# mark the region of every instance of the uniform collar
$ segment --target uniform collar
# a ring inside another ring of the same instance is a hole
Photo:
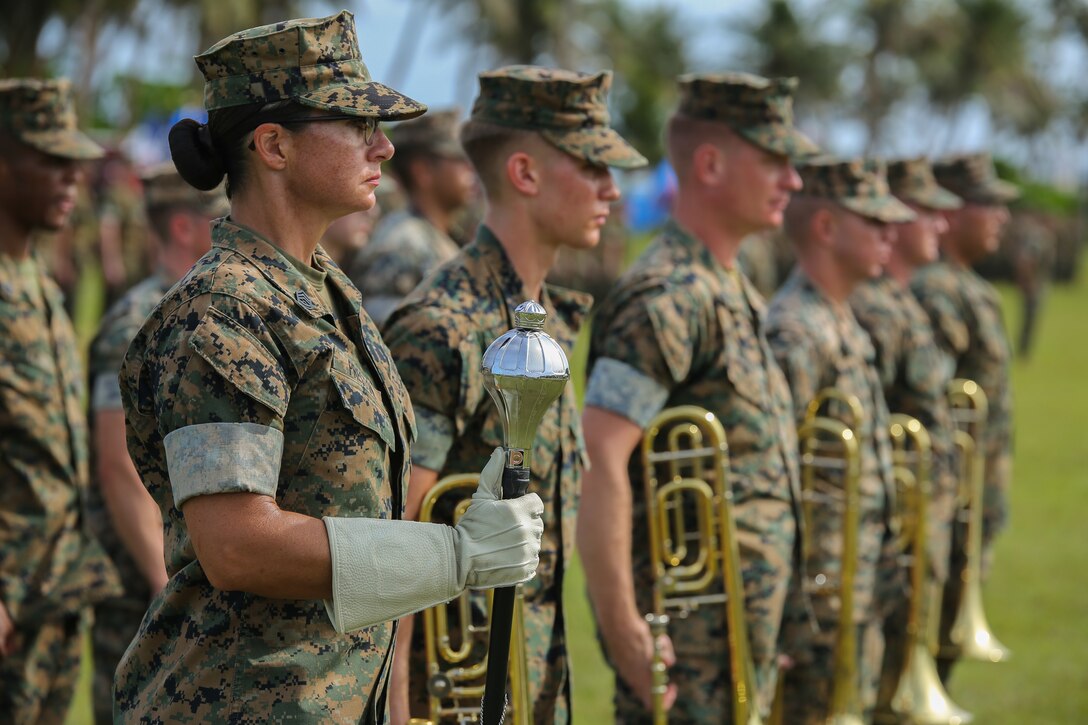
[[[480,225],[474,242],[465,250],[470,259],[475,259],[486,268],[488,276],[499,289],[505,301],[505,314],[508,324],[513,325],[513,311],[520,304],[528,299],[524,283],[518,275],[497,236],[486,225]],[[592,306],[593,298],[590,294],[545,283],[542,288],[540,303],[558,318],[557,322],[568,328],[571,335],[576,335]]]
[[[230,250],[248,259],[269,283],[296,303],[309,317],[316,318],[332,313],[326,307],[321,296],[304,276],[294,266],[282,251],[271,242],[252,229],[225,217],[212,221],[212,246]],[[335,266],[319,246],[314,255],[325,270]]]
[[[673,248],[680,251],[689,262],[701,266],[718,278],[720,286],[727,290],[736,290],[739,294],[722,295],[722,302],[732,311],[739,314],[747,314],[746,305],[761,320],[765,317],[766,307],[761,297],[736,263],[733,271],[725,268],[704,243],[686,229],[675,218],[669,217],[663,230],[665,237]]]
[[[13,304],[35,305],[35,301],[31,296],[27,281],[24,277],[27,269],[32,270],[37,279],[37,284],[43,295],[47,294],[40,263],[32,256],[28,257],[25,265],[19,260],[4,254],[0,254],[0,299]]]

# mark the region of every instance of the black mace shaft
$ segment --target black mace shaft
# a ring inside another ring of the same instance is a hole
[[[507,677],[516,587],[499,587],[493,593],[486,678],[481,721],[483,725],[496,725],[503,721],[507,700]],[[528,468],[506,467],[503,472],[502,487],[504,499],[523,496],[527,491],[529,480]]]
[[[514,311],[514,328],[493,342],[484,353],[481,366],[484,382],[498,409],[503,428],[506,464],[503,472],[502,491],[504,500],[527,494],[530,480],[529,464],[537,429],[550,406],[561,396],[570,376],[568,363],[562,348],[543,331],[547,315],[543,306],[528,300]],[[506,688],[516,593],[516,586],[498,588],[493,592],[485,689],[480,721],[484,725],[499,725],[505,716],[507,699]],[[526,721],[523,713],[518,713],[518,720]]]

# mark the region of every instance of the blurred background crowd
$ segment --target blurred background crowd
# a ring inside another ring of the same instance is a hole
[[[1028,329],[1019,331],[1022,350],[1030,344],[1031,328],[1046,280],[1071,280],[1077,272],[1088,128],[1088,6],[1077,0],[885,0],[692,2],[637,0],[410,0],[386,3],[350,2],[358,18],[361,45],[381,77],[434,106],[470,104],[476,71],[507,63],[542,63],[577,69],[612,68],[617,73],[612,110],[615,126],[652,160],[650,170],[623,176],[625,215],[616,215],[615,229],[592,255],[569,255],[558,275],[571,284],[600,293],[624,263],[627,236],[651,231],[666,217],[672,184],[658,131],[675,100],[675,76],[686,71],[740,68],[768,76],[799,76],[798,124],[822,146],[842,155],[937,155],[973,148],[990,148],[1002,174],[1025,188],[1001,252],[985,265],[986,276],[1016,281],[1026,297]],[[167,158],[166,131],[181,116],[201,117],[201,85],[190,56],[232,31],[285,17],[326,14],[339,8],[326,1],[95,0],[86,2],[11,0],[0,28],[0,69],[4,76],[65,75],[74,80],[81,114],[110,152],[93,170],[71,229],[47,244],[50,265],[72,301],[81,273],[101,274],[103,303],[149,272],[138,172]],[[789,266],[788,245],[779,244],[774,258],[754,258],[766,245],[754,245],[745,266],[767,291]],[[361,220],[345,244],[362,245],[372,220]],[[404,203],[389,183],[385,185],[385,214]],[[471,218],[461,234],[471,236]]]

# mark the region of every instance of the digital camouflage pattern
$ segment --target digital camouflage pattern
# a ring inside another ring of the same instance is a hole
[[[729,72],[714,74],[687,74],[678,78],[680,98],[677,114],[691,118],[724,123],[743,137],[760,148],[795,159],[803,159],[819,152],[818,146],[794,127],[793,98],[797,85],[797,78],[779,78],[769,79],[743,72]]]
[[[888,162],[886,171],[888,184],[891,193],[902,201],[915,204],[933,210],[951,210],[960,208],[964,205],[961,199],[939,185],[934,177],[930,161],[923,157],[897,160]]]
[[[204,98],[206,110],[290,100],[314,108],[390,120],[413,118],[425,113],[426,106],[372,79],[361,57],[353,15],[346,10],[328,17],[296,19],[245,30],[223,39],[194,59],[205,79]]]
[[[869,335],[875,351],[876,366],[890,412],[911,415],[924,425],[932,444],[931,481],[926,500],[927,567],[926,590],[923,594],[922,605],[930,618],[940,617],[939,611],[930,608],[932,587],[940,588],[948,578],[952,531],[956,510],[957,479],[953,439],[954,428],[946,393],[953,374],[951,360],[937,347],[929,318],[907,287],[889,276],[862,283],[852,294],[849,301],[856,318]],[[911,636],[907,626],[910,599],[904,596],[894,607],[884,624],[884,659],[877,707],[882,712],[888,712],[900,678]],[[903,569],[905,584],[910,587],[911,579],[908,567]],[[897,503],[903,507],[912,498],[900,495]]]
[[[79,677],[84,635],[80,615],[71,614],[21,630],[19,650],[0,661],[0,710],[4,722],[16,725],[63,725],[74,698]]]
[[[252,231],[223,218],[213,223],[213,246],[154,311],[131,344],[120,376],[130,453],[143,482],[162,512],[168,586],[152,603],[117,672],[115,711],[120,722],[373,722],[382,720],[386,674],[396,628],[391,621],[343,635],[336,633],[320,600],[281,600],[212,588],[194,552],[167,468],[164,438],[173,431],[212,422],[246,424],[283,436],[275,501],[281,509],[311,516],[400,518],[409,468],[408,446],[414,430],[412,407],[387,350],[361,306],[359,293],[319,246],[312,261],[327,272],[326,283],[342,314],[328,310],[322,296],[286,256]],[[222,481],[221,491],[247,490],[254,481]]]
[[[938,183],[967,202],[988,205],[997,205],[1006,204],[1018,198],[1020,194],[1018,188],[1013,184],[998,178],[991,158],[988,153],[975,153],[943,158],[933,163],[933,172]]]
[[[998,294],[991,285],[970,268],[942,261],[921,268],[912,280],[911,289],[931,319],[937,344],[952,361],[955,377],[971,379],[980,385],[987,396],[989,408],[985,437],[985,473],[983,519],[983,546],[987,551],[998,533],[1005,527],[1008,515],[1008,491],[1010,483],[1012,434],[1012,394],[1009,378],[1011,354]]]
[[[362,293],[364,306],[376,324],[381,325],[389,316],[398,303],[433,270],[456,255],[460,248],[450,237],[412,208],[384,217],[379,223],[372,238],[355,256],[347,269],[348,275]]]
[[[9,133],[22,142],[49,155],[82,160],[97,159],[103,155],[102,149],[78,129],[75,105],[70,82],[66,79],[47,80],[24,78],[20,79],[0,79],[0,131]]]
[[[947,399],[948,384],[954,376],[951,361],[936,344],[929,317],[908,288],[887,276],[863,283],[853,292],[849,300],[851,309],[860,325],[868,334],[874,349],[876,367],[889,412],[911,415],[924,425],[932,443],[932,487],[928,505],[927,525],[931,572],[937,581],[943,581],[947,575],[951,527],[954,511],[957,481],[953,456],[953,423]]]
[[[550,143],[568,154],[595,164],[623,168],[637,168],[647,164],[647,160],[614,130],[610,126],[607,96],[613,78],[610,70],[591,74],[534,66],[516,65],[479,73],[480,90],[472,108],[471,119],[537,132]]]
[[[729,448],[731,483],[745,589],[748,632],[764,707],[769,707],[775,686],[779,628],[794,566],[799,503],[797,443],[788,388],[765,338],[765,306],[762,298],[742,274],[724,269],[708,249],[673,220],[617,283],[595,318],[589,360],[590,377],[585,404],[616,412],[643,427],[664,407],[698,405],[717,415],[725,429]],[[723,607],[709,606],[670,621],[669,631],[677,656],[677,665],[670,669],[670,681],[679,685],[679,695],[669,717],[686,722],[728,722],[731,718],[727,630]],[[632,554],[636,601],[641,611],[652,612],[653,573],[651,569],[641,448],[636,448],[627,466],[632,488]],[[650,719],[638,700],[617,677],[617,721],[632,722]],[[653,400],[639,401],[636,391],[645,386],[661,392]],[[646,383],[628,385],[632,377]]]
[[[96,717],[100,722],[112,722],[113,675],[122,656],[136,633],[151,595],[145,579],[112,525],[99,485],[89,486],[87,498],[88,524],[119,572],[124,591],[122,595],[97,603],[92,633],[94,662],[93,688]],[[105,315],[91,346],[88,366],[91,391],[91,428],[93,432],[94,414],[102,411],[119,410],[123,408],[118,378],[124,357],[130,343],[171,286],[164,277],[157,275],[148,278],[128,291]]]
[[[481,369],[482,355],[490,343],[513,327],[513,310],[528,298],[523,284],[498,241],[487,227],[481,227],[475,240],[421,284],[391,316],[383,332],[417,411],[421,419],[438,417],[450,424],[452,443],[444,462],[415,460],[417,464],[439,467],[438,476],[480,471],[496,446],[504,444],[500,414],[485,389]],[[568,385],[560,399],[550,407],[539,426],[531,456],[531,491],[538,493],[544,504],[544,529],[536,577],[521,586],[526,598],[525,623],[530,698],[533,702],[533,723],[569,722],[570,712],[570,682],[562,597],[563,574],[570,561],[585,452],[573,385]],[[540,302],[549,313],[545,330],[570,354],[592,300],[588,295],[545,284]],[[411,684],[413,703],[422,703],[425,696],[421,649],[413,649]],[[433,430],[421,424],[419,448],[435,447]]]
[[[77,341],[58,289],[32,258],[20,262],[0,253],[0,432],[0,521],[0,599],[23,642],[17,654],[0,659],[0,713],[19,713],[18,721],[35,722],[34,711],[70,701],[78,669],[78,643],[75,659],[61,657],[78,633],[64,630],[87,606],[121,592],[117,575],[98,542],[88,532],[84,504],[89,476],[86,420],[82,405],[84,382]]]
[[[888,415],[871,342],[846,304],[835,304],[824,296],[799,267],[769,304],[766,337],[788,381],[798,426],[804,418],[808,404],[826,387],[835,387],[859,400],[863,418],[855,428],[861,455],[859,543],[854,588],[854,624],[862,631],[878,626],[889,606],[903,596],[901,573],[889,525],[895,497],[888,432]],[[822,654],[834,646],[840,621],[839,577],[842,569],[842,535],[841,476],[817,470],[815,490],[829,494],[812,502],[805,543],[807,576],[802,588],[811,594],[819,631],[815,634],[796,613],[799,607],[793,606],[787,610],[786,641],[798,665],[786,675],[787,722],[806,722],[827,716],[827,688],[814,691],[809,687],[829,665]],[[882,647],[863,647],[864,656],[859,664],[859,681],[865,706],[870,709],[875,703],[875,689],[881,667]],[[831,403],[821,412],[850,425],[851,415],[837,403]]]
[[[883,162],[870,159],[836,160],[823,157],[805,162],[797,168],[803,184],[801,191],[796,195],[829,199],[862,216],[885,223],[909,222],[916,218],[915,212],[891,195]]]

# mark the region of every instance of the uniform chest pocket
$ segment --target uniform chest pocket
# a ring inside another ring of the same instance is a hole
[[[347,355],[337,352],[333,357],[331,372],[332,383],[337,392],[338,401],[358,424],[375,433],[391,451],[396,451],[396,439],[392,422],[380,392],[357,365]]]
[[[732,312],[719,306],[718,315],[724,343],[721,355],[727,378],[738,395],[757,408],[767,410],[769,405],[766,373],[764,369],[764,360],[759,340],[751,326],[743,322],[732,319]]]

